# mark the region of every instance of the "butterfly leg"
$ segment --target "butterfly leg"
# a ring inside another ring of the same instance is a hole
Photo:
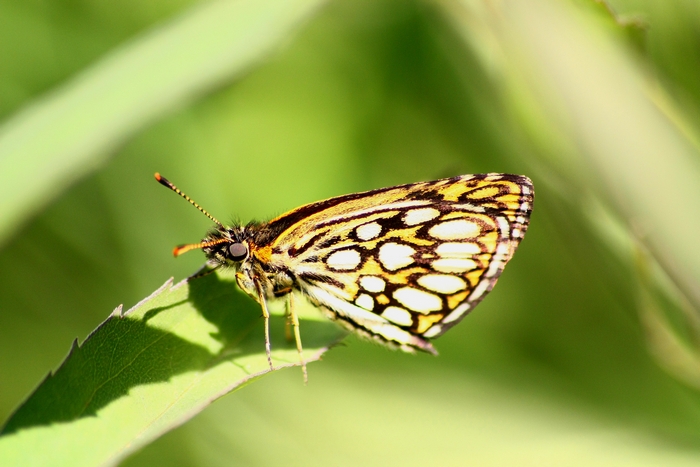
[[[258,293],[259,302],[261,306],[263,314],[264,320],[265,348],[267,358],[271,370],[274,370],[271,357],[270,333],[269,326],[270,315],[267,306],[266,300],[263,291],[262,287],[256,282],[256,286]]]
[[[296,313],[294,305],[294,296],[291,291],[288,295],[288,314],[291,320],[294,332],[294,335],[299,356],[302,367],[303,376],[304,380],[304,384],[308,384],[308,376],[306,362],[303,357],[303,351],[301,339],[300,335],[299,322],[298,316]]]
[[[287,312],[285,316],[286,317],[285,324],[285,337],[288,343],[289,342],[294,338],[294,337],[292,329],[293,326],[291,314],[290,315],[289,309],[290,307],[288,302],[287,307]]]

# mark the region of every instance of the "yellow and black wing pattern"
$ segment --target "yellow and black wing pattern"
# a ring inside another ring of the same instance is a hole
[[[428,340],[441,335],[457,323],[478,304],[493,287],[526,232],[533,204],[534,190],[529,178],[517,175],[488,173],[397,186],[332,198],[300,207],[257,227],[251,246],[251,256],[272,269],[285,271],[294,289],[300,290],[329,316],[351,329],[381,342],[410,351],[417,349],[436,353]]]

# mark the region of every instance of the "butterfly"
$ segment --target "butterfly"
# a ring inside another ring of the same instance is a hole
[[[533,207],[534,189],[531,180],[524,176],[498,173],[476,174],[396,186],[340,196],[304,205],[264,223],[252,222],[245,225],[224,225],[157,172],[155,179],[187,200],[216,224],[201,242],[177,246],[173,252],[176,257],[190,250],[203,249],[211,271],[221,267],[234,269],[237,285],[261,305],[265,323],[265,347],[269,366],[273,369],[270,349],[268,299],[287,296],[288,312],[300,356],[302,349],[298,318],[294,309],[293,291],[301,292],[328,317],[355,332],[386,345],[410,352],[417,350],[437,354],[430,340],[440,336],[466,316],[491,290],[525,234]],[[305,379],[307,375],[305,361],[300,357]]]

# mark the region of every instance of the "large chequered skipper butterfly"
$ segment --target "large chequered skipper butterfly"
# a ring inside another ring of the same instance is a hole
[[[203,249],[211,268],[226,267],[235,269],[238,286],[261,305],[265,322],[265,344],[268,361],[272,369],[270,352],[268,298],[288,296],[288,308],[299,352],[302,348],[292,291],[301,291],[329,317],[356,332],[380,342],[410,352],[420,350],[436,354],[429,340],[438,337],[460,321],[492,288],[526,232],[533,203],[534,189],[529,177],[508,174],[489,173],[402,185],[336,197],[302,206],[267,222],[225,226],[158,173],[155,177],[160,183],[182,196],[217,224],[200,243],[177,246],[174,251],[175,256],[194,249]]]

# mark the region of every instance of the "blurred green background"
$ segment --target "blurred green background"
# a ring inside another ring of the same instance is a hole
[[[700,112],[700,4],[694,0],[613,0],[607,5],[591,1],[306,1],[286,27],[236,39],[237,18],[224,17],[228,2],[169,0],[106,2],[93,1],[5,0],[0,5],[0,421],[4,419],[65,356],[75,336],[82,340],[118,305],[132,306],[172,276],[180,280],[204,262],[199,252],[172,259],[173,245],[200,240],[210,222],[152,179],[160,171],[220,220],[264,220],[305,203],[352,192],[467,173],[506,172],[531,176],[537,192],[530,230],[493,293],[467,319],[436,342],[440,357],[396,353],[352,337],[309,368],[310,384],[305,388],[297,371],[276,372],[219,401],[190,422],[132,456],[122,465],[485,465],[696,465],[700,458],[700,247],[698,127]],[[285,22],[281,9],[269,3],[256,13],[261,24]],[[170,39],[157,42],[162,31],[171,31]]]

